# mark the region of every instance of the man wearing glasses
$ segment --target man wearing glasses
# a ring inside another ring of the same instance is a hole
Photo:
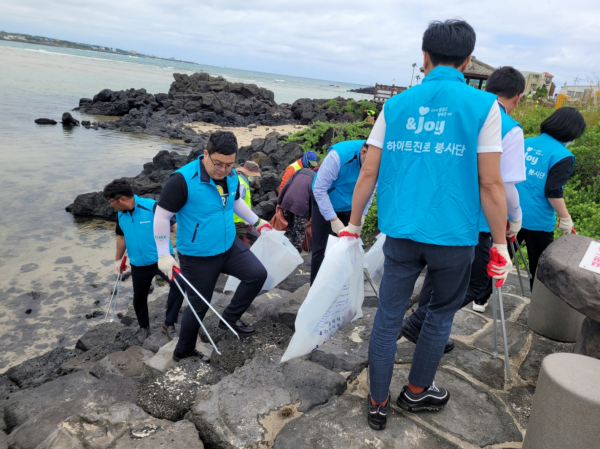
[[[126,249],[131,265],[132,280],[134,294],[133,304],[140,329],[137,335],[138,342],[142,344],[150,333],[149,314],[147,300],[152,280],[156,275],[166,278],[158,268],[158,255],[154,242],[153,221],[157,202],[149,198],[141,198],[134,194],[130,185],[124,180],[115,180],[104,187],[103,195],[118,212],[115,232],[117,236],[115,261],[118,270]],[[167,304],[165,320],[162,326],[162,332],[166,334],[169,341],[178,336],[175,326],[182,303],[183,297],[175,284],[171,281]],[[169,237],[167,241],[169,254],[173,253]],[[174,222],[169,224],[171,230],[176,231],[177,226]]]
[[[240,319],[260,291],[267,277],[267,273],[263,265],[237,236],[233,217],[234,213],[248,223],[253,224],[259,233],[266,229],[272,229],[268,223],[255,215],[240,196],[238,175],[233,169],[238,149],[237,139],[233,133],[219,131],[212,134],[204,152],[198,159],[189,163],[172,174],[162,191],[154,219],[154,234],[159,258],[158,267],[169,279],[173,279],[173,267],[180,267],[168,249],[169,220],[176,214],[178,224],[177,245],[182,275],[210,302],[220,272],[233,276],[241,281],[231,301],[222,315],[240,335],[254,334],[255,329]],[[200,326],[192,311],[188,308],[183,316],[180,329],[180,337],[172,358],[177,362],[184,358],[197,357],[208,362],[207,357],[195,348],[198,333]],[[201,320],[209,308],[192,289],[185,287],[188,297]],[[218,327],[227,329],[221,322]]]

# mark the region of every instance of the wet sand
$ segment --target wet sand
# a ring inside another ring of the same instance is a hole
[[[308,127],[304,125],[291,125],[269,126],[261,126],[259,125],[255,128],[250,129],[246,127],[222,127],[217,125],[201,122],[194,122],[187,126],[198,133],[202,133],[210,131],[232,131],[236,136],[240,147],[250,145],[253,139],[260,138],[264,138],[269,133],[275,131],[282,135],[295,133]]]

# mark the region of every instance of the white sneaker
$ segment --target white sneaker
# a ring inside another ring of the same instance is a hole
[[[488,304],[487,300],[484,304],[478,304],[475,302],[474,301],[472,307],[474,311],[482,313],[484,313]]]

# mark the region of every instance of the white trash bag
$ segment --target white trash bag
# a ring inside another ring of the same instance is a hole
[[[381,232],[376,238],[376,242],[364,256],[365,266],[373,283],[375,283],[379,288],[383,275],[385,257],[383,251],[383,246],[387,236]]]
[[[267,270],[268,276],[262,289],[267,291],[272,289],[286,278],[304,261],[296,249],[284,235],[284,231],[269,230],[265,230],[259,237],[250,249]],[[224,292],[237,290],[240,280],[230,275],[224,288]]]
[[[362,305],[364,297],[363,263],[364,253],[361,239],[343,237],[334,245],[328,248],[318,274],[298,312],[295,322],[295,332],[281,360],[283,362],[309,353],[319,348],[334,335],[337,330],[349,322],[362,317]]]

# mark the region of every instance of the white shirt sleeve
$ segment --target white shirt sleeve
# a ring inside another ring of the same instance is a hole
[[[501,171],[504,183],[518,183],[526,180],[525,152],[524,149],[524,135],[521,127],[517,126],[506,134],[502,142],[503,153],[501,157]]]
[[[384,111],[382,110],[375,123],[366,144],[375,146],[379,148],[383,148],[385,138],[386,128],[386,124],[384,115]]]
[[[478,134],[477,153],[503,152],[502,147],[502,121],[500,108],[496,100],[495,101],[482,128]]]

